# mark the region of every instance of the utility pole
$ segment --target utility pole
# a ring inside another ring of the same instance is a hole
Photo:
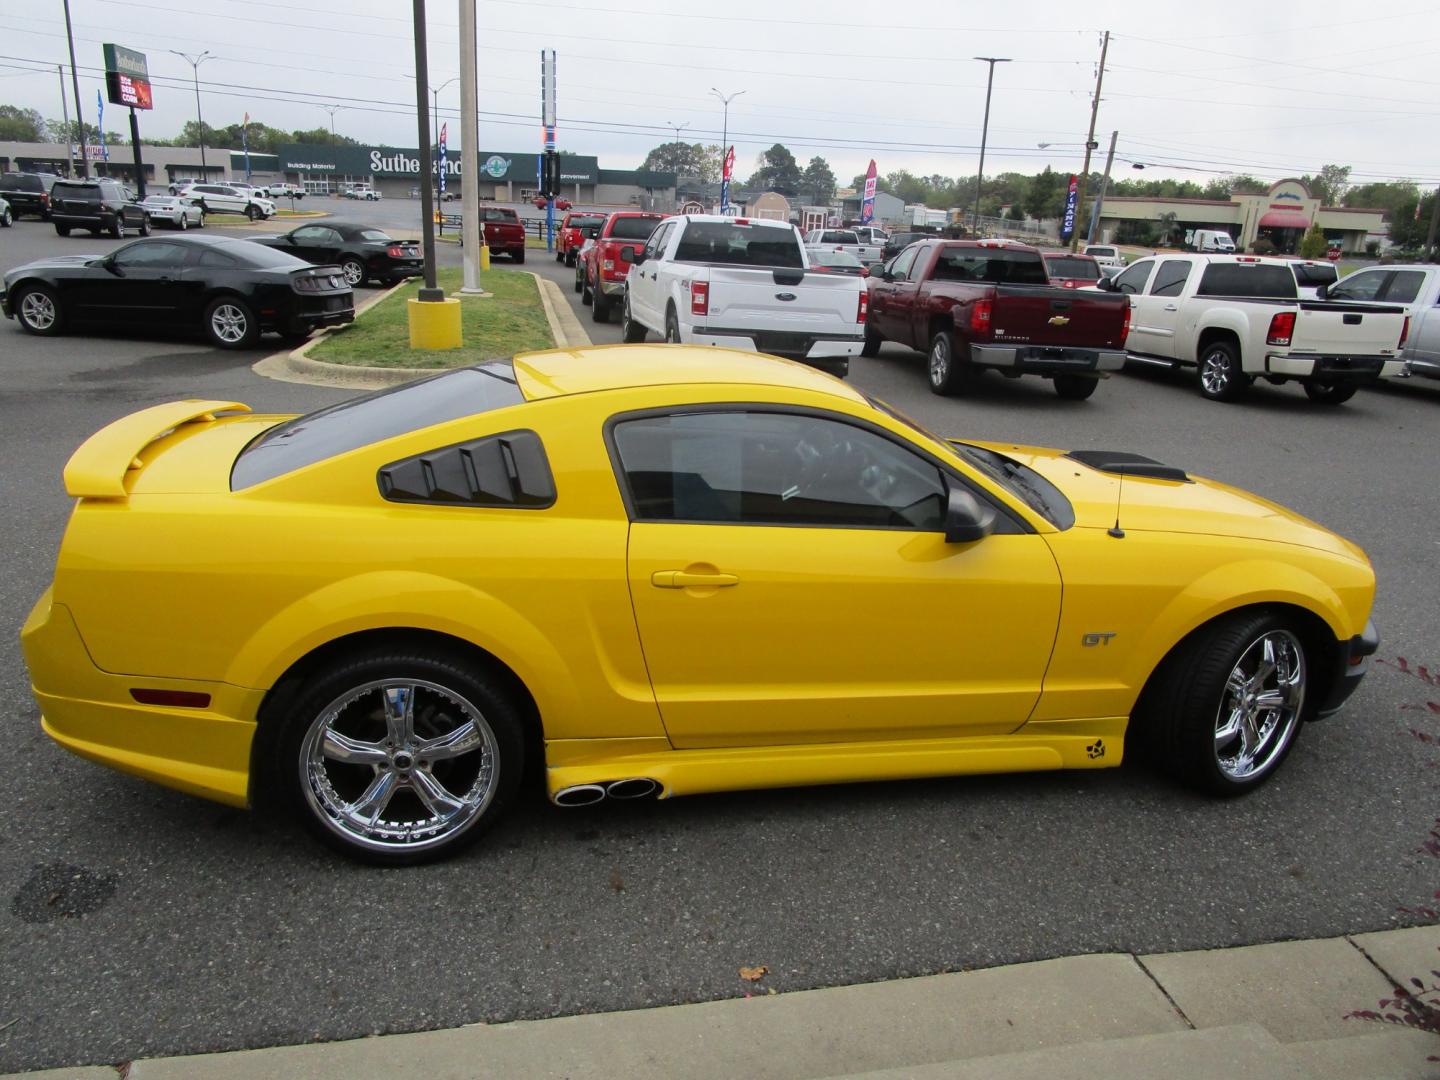
[[[978,235],[978,222],[986,145],[988,136],[988,120],[990,109],[994,69],[997,63],[1010,62],[1010,58],[973,57],[988,64],[987,88],[977,180],[977,186],[974,210],[972,217],[972,235]]]
[[[1113,131],[1103,175],[1101,187],[1094,206],[1087,235],[1087,245],[1095,243],[1095,236],[1101,216],[1105,196],[1107,192],[1118,136],[1118,130]]]
[[[65,127],[67,142],[67,162],[66,177],[73,176],[74,164],[74,142],[69,124],[67,97],[64,81],[62,64],[57,66],[62,103],[62,115]]]
[[[1440,187],[1437,187],[1431,213],[1426,244],[1427,257],[1432,261],[1436,261],[1436,247],[1437,227],[1440,223]]]
[[[482,258],[483,230],[480,222],[478,146],[478,82],[476,21],[476,0],[459,0],[459,18],[460,80],[462,204],[461,229],[463,276],[462,294],[485,295],[479,277],[482,263],[488,264],[488,251]]]
[[[425,13],[425,0],[413,0],[415,76],[419,146],[419,157],[423,167],[431,161],[430,133],[426,115],[428,103],[424,100],[428,89],[428,64]],[[422,176],[420,183],[424,269],[424,285],[417,293],[420,302],[440,302],[444,300],[444,292],[437,287],[435,232],[433,216],[434,205],[430,176]]]
[[[71,66],[72,84],[76,109],[76,119],[80,152],[80,169],[82,177],[88,178],[90,174],[86,149],[85,130],[81,106],[76,67],[73,32],[71,22],[69,0],[64,0],[64,8]]]
[[[1083,170],[1079,179],[1076,206],[1077,214],[1083,211],[1092,151],[1097,145],[1095,141],[1095,129],[1110,35],[1108,29],[1104,34],[1101,54],[1092,106]],[[1079,235],[1077,230],[1071,234],[1070,249],[1073,253],[1078,247]]]
[[[213,57],[208,50],[193,56],[174,50],[167,50],[173,54],[179,56],[192,65],[197,113],[197,132],[202,160],[202,179],[208,179],[208,170],[204,132],[203,118],[201,112],[201,100],[198,85],[198,68],[201,63]]]

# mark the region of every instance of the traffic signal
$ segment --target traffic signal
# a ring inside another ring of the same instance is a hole
[[[560,158],[557,152],[547,151],[543,156],[541,183],[541,195],[548,199],[557,196],[560,191]]]

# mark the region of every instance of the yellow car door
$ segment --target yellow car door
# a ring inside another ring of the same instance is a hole
[[[1006,733],[1024,724],[1037,699],[1056,633],[1061,598],[1058,570],[1044,540],[1004,514],[994,534],[970,543],[947,543],[943,534],[947,479],[934,460],[889,434],[836,414],[728,407],[622,419],[611,436],[631,518],[628,558],[630,591],[648,670],[668,735],[677,748],[928,738]]]

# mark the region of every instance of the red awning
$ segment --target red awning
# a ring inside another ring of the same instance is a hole
[[[1263,215],[1258,221],[1259,227],[1266,227],[1307,230],[1311,223],[1303,214],[1295,211],[1273,210]]]

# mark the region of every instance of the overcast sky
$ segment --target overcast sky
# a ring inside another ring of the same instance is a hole
[[[854,0],[770,0],[734,5],[743,15],[706,14],[723,5],[630,0],[478,0],[481,150],[524,151],[539,145],[539,49],[557,50],[561,149],[598,156],[603,167],[630,168],[681,124],[685,141],[720,142],[722,108],[710,89],[744,93],[730,105],[729,123],[742,177],[761,150],[780,140],[803,162],[816,153],[828,159],[843,186],[874,157],[881,171],[973,175],[980,139],[986,68],[974,55],[1012,58],[996,68],[985,173],[1080,168],[1102,30],[1112,32],[1097,130],[1099,169],[1111,130],[1120,130],[1117,176],[1206,178],[1231,171],[1278,178],[1336,163],[1353,165],[1352,180],[1405,178],[1440,184],[1440,25],[1429,0],[1397,0],[1398,12],[1331,0],[1285,5],[1100,2],[913,0],[904,4]],[[148,54],[157,107],[141,119],[142,133],[170,136],[196,114],[190,65],[167,50],[215,54],[199,68],[205,120],[218,126],[250,117],[283,128],[329,126],[323,103],[341,105],[335,129],[367,143],[416,145],[410,5],[392,0],[212,0],[177,7],[164,0],[71,0],[84,118],[94,123],[102,42],[113,41]],[[60,116],[60,93],[53,65],[67,60],[60,0],[32,5],[0,2],[0,101]],[[428,6],[431,86],[458,76],[457,3],[432,1]],[[457,145],[458,80],[440,92],[441,112]],[[123,109],[107,106],[105,128],[126,131]]]

